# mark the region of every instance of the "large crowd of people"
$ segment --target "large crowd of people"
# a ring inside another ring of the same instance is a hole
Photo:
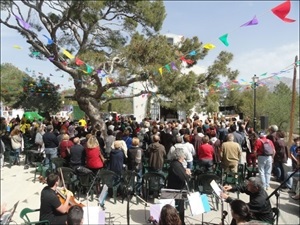
[[[64,119],[53,118],[43,121],[28,121],[23,118],[15,118],[9,121],[1,117],[1,166],[4,166],[4,156],[7,151],[10,164],[20,165],[20,154],[30,149],[34,149],[44,155],[44,165],[52,171],[54,166],[51,159],[58,157],[65,159],[67,165],[75,170],[79,167],[85,167],[89,169],[96,175],[99,170],[107,169],[119,174],[126,170],[131,170],[137,172],[140,182],[147,166],[147,171],[164,174],[164,168],[167,163],[167,187],[174,189],[186,189],[194,171],[198,169],[204,173],[213,173],[218,164],[226,173],[237,173],[239,164],[255,168],[259,171],[259,175],[250,178],[246,184],[236,187],[224,186],[225,192],[221,195],[227,202],[231,202],[233,211],[235,203],[243,204],[230,198],[226,192],[237,191],[250,195],[250,201],[243,207],[254,215],[256,220],[271,222],[272,218],[271,206],[269,201],[263,201],[267,195],[266,190],[270,189],[270,181],[272,173],[275,180],[281,183],[293,173],[282,190],[296,193],[291,198],[299,200],[299,180],[300,172],[292,173],[299,167],[300,147],[300,137],[294,138],[294,143],[289,150],[284,139],[286,134],[275,125],[270,126],[268,130],[257,133],[250,126],[247,120],[239,121],[221,119],[217,120],[209,119],[202,121],[197,117],[183,121],[177,121],[159,122],[146,118],[140,123],[129,118],[123,118],[119,121],[106,121],[104,129],[99,129],[83,117],[78,123]],[[46,203],[41,204],[41,219],[46,219],[50,221],[67,220],[65,213],[67,208],[54,199],[52,204],[55,210],[63,214],[63,218],[54,218],[56,213],[49,213],[50,199],[57,186],[59,178],[50,174],[47,181],[49,185],[42,192],[42,198],[48,199]],[[289,157],[293,164],[293,170],[285,171],[284,166]],[[245,216],[241,217],[236,216],[237,220],[248,219],[247,211]],[[30,158],[27,157],[25,164],[30,164]],[[69,195],[65,201],[68,202]],[[43,215],[45,209],[47,213]]]

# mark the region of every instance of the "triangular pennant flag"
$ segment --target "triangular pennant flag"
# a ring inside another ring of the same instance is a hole
[[[86,71],[88,74],[92,72],[93,71],[91,67],[91,65],[90,67],[87,63],[86,66],[86,70],[88,71]]]
[[[296,64],[297,65],[299,66],[300,65],[300,61],[297,61]]]
[[[211,44],[212,43],[208,43],[204,45],[203,48],[210,50],[215,48],[215,45]]]
[[[84,62],[77,57],[75,59],[75,64],[79,66],[84,65]]]
[[[196,51],[194,50],[192,51],[187,55],[194,56],[196,55]]]
[[[159,72],[161,76],[162,75],[163,67],[159,68]]]
[[[109,85],[110,84],[113,82],[111,78],[107,77],[106,76],[106,81]]]
[[[43,35],[48,41],[47,45],[48,44],[49,45],[53,44],[53,40],[48,37],[45,35]]]
[[[35,56],[39,56],[40,54],[41,53],[37,51],[33,51],[32,54]]]
[[[74,57],[71,53],[64,49],[63,50],[63,54],[69,58],[69,59],[73,59]]]
[[[225,34],[220,37],[219,36],[219,40],[226,46],[229,46],[229,44],[227,40],[228,36],[228,34]]]
[[[270,10],[275,14],[275,15],[285,22],[294,22],[297,20],[286,18],[287,15],[290,11],[291,5],[290,0],[288,0],[283,3],[277,6]]]
[[[15,17],[22,25],[24,29],[28,30],[30,27],[30,25],[22,19],[19,17],[15,15]]]
[[[251,20],[240,26],[241,27],[246,26],[257,25],[258,23],[258,21],[255,15],[254,18]]]
[[[23,49],[18,45],[13,45],[13,48],[18,49]]]
[[[168,64],[166,66],[165,64],[165,68],[169,71],[167,72],[171,72],[170,66]]]
[[[267,74],[267,72],[260,75],[261,76],[266,76]]]
[[[171,62],[171,66],[172,70],[178,71],[176,70],[178,70],[174,62]]]

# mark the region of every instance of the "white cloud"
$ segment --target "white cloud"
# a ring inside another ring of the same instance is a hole
[[[253,74],[260,75],[266,72],[269,73],[266,75],[270,76],[272,72],[273,73],[279,72],[287,68],[287,67],[291,68],[290,64],[293,64],[296,55],[299,54],[299,43],[295,42],[296,43],[291,43],[271,49],[261,48],[255,49],[249,52],[243,53],[238,54],[240,55],[235,55],[232,64],[232,68],[238,69],[240,72],[239,79],[243,79],[250,80]],[[289,73],[283,73],[282,76],[286,76],[290,77]]]

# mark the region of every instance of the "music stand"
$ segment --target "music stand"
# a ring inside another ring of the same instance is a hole
[[[12,218],[18,205],[19,201],[17,201],[12,208],[12,209],[4,213],[1,218],[1,224],[6,225],[8,225],[12,220]]]
[[[172,189],[168,189],[162,188],[161,191],[161,198],[164,199],[173,199],[177,200],[177,204],[178,208],[179,216],[181,220],[183,225],[185,224],[184,221],[184,202],[187,198],[187,196],[188,190],[182,190]]]

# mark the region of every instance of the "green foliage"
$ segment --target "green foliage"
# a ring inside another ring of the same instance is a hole
[[[23,92],[23,86],[22,88],[23,79],[29,77],[28,75],[20,70],[16,67],[11,64],[7,63],[5,63],[0,65],[1,75],[0,73],[1,79],[1,87],[0,91],[1,95],[1,100],[5,105],[10,106],[14,105],[18,100],[19,95]]]
[[[40,76],[36,79],[29,76],[11,64],[4,63],[6,64],[1,64],[1,100],[5,105],[16,108],[23,108],[28,111],[38,111],[45,112],[47,111],[54,112],[60,109],[61,100],[60,99],[60,95],[57,91],[58,87],[53,85],[49,80],[44,78]]]

